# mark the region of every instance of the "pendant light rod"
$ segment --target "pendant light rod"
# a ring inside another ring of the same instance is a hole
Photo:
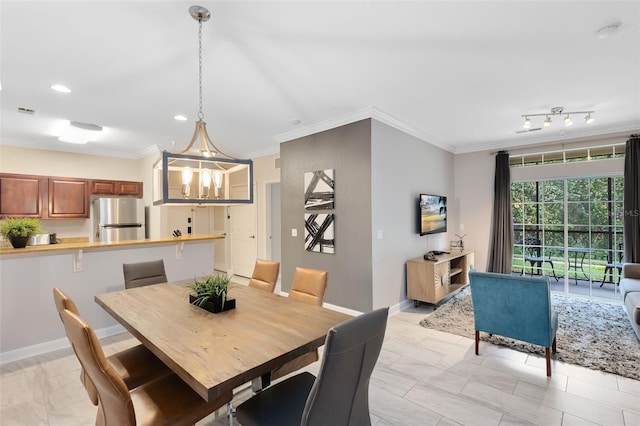
[[[203,65],[202,42],[202,23],[208,21],[211,16],[210,12],[204,7],[198,5],[189,7],[189,12],[193,19],[198,21],[198,54],[199,86],[199,101],[198,120],[194,123],[196,124],[194,133],[189,144],[180,154],[194,154],[209,158],[213,157],[217,155],[230,159],[236,159],[221,151],[210,139],[206,130],[206,122],[204,122],[203,103],[202,74]]]

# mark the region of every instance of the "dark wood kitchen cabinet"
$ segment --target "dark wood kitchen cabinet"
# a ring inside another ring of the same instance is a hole
[[[23,217],[33,217],[42,218],[44,201],[42,195],[46,193],[47,179],[40,176],[9,174],[0,174],[0,217],[18,216]]]
[[[112,195],[129,196],[141,198],[143,195],[143,186],[142,182],[128,181],[93,180],[91,182],[91,195]]]
[[[90,200],[89,181],[85,179],[67,178],[53,178],[49,178],[48,193],[49,206],[48,213],[48,218],[89,218],[90,214]]]

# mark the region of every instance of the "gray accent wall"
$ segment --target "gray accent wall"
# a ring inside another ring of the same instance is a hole
[[[330,273],[326,302],[363,312],[385,306],[396,307],[406,300],[406,260],[421,256],[428,250],[448,250],[449,242],[457,231],[458,204],[454,194],[454,155],[446,151],[374,119],[368,119],[281,144],[282,224],[282,290],[289,291],[295,266],[326,270]],[[307,252],[304,248],[304,172],[331,168],[335,170],[336,255]],[[448,196],[448,233],[420,237],[417,230],[418,196],[421,192]],[[292,237],[291,229],[297,229],[298,237]]]
[[[371,176],[371,120],[367,119],[284,143],[280,147],[281,170],[282,260],[281,267],[283,291],[289,292],[296,266],[328,271],[328,284],[325,302],[364,312],[372,310],[372,294],[373,290],[371,256],[371,195],[372,191]],[[304,245],[304,173],[323,169],[334,169],[335,187],[335,236],[335,254],[314,253],[306,251]],[[297,230],[297,237],[292,237],[292,229]]]

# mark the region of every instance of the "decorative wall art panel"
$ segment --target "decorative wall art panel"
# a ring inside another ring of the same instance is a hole
[[[305,214],[305,249],[308,251],[331,254],[335,254],[334,214]]]
[[[305,210],[326,210],[334,208],[334,197],[335,193],[334,182],[334,169],[320,170],[322,171],[305,172],[304,177],[305,205]]]

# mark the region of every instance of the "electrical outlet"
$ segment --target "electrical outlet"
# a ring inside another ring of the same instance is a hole
[[[291,236],[293,237],[297,237],[297,230],[296,228],[292,228],[291,231]]]

